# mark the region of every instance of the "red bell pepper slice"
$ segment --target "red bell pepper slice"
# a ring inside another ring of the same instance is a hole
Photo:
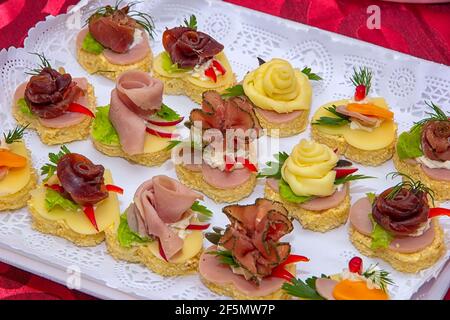
[[[254,172],[258,172],[258,171],[255,165],[251,163],[250,162],[248,159],[245,159],[243,164],[245,168],[247,168],[249,171]]]
[[[115,185],[109,184],[106,185],[106,190],[110,192],[114,192],[116,193],[123,194],[124,190],[121,188]]]
[[[214,59],[212,63],[213,65],[221,74],[222,75],[224,75],[226,72],[225,68],[221,65],[219,61],[215,60]]]
[[[186,228],[186,230],[205,230],[209,228],[210,224],[199,225],[193,224],[189,224]]]
[[[71,112],[80,113],[84,114],[90,117],[95,118],[95,116],[93,112],[89,109],[77,103],[70,103],[68,108],[67,110]]]
[[[284,265],[280,265],[273,269],[271,276],[287,280],[287,281],[291,281],[294,277],[295,278],[290,272],[286,270]]]
[[[338,179],[349,175],[359,170],[356,168],[337,168],[333,169],[336,171],[336,179]]]
[[[168,262],[168,260],[162,247],[160,239],[158,238],[159,253],[163,259],[167,262]]]
[[[100,232],[99,231],[96,220],[95,213],[94,209],[92,205],[87,205],[85,206],[84,206],[83,210],[85,214],[90,221],[91,223],[98,232]]]
[[[204,73],[205,75],[206,76],[210,78],[215,82],[217,82],[217,76],[213,67],[214,66],[211,66],[207,69],[206,69]]]
[[[296,255],[292,255],[292,254],[288,256],[288,258],[280,265],[286,265],[299,262],[309,262],[309,258],[305,257],[306,256]]]
[[[56,184],[48,185],[50,184],[45,184],[44,186],[51,189],[56,191],[60,193],[63,193],[64,192],[64,188],[60,185]]]
[[[430,208],[428,217],[431,218],[439,216],[450,216],[450,209],[442,208]]]

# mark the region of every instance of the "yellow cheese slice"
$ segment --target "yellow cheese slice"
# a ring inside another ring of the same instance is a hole
[[[184,244],[182,250],[172,257],[170,260],[171,263],[182,263],[194,257],[199,253],[203,246],[203,232],[199,230],[195,230],[188,234],[184,240]],[[164,260],[159,253],[159,245],[158,241],[154,241],[150,243],[149,242],[148,246],[153,255],[159,259]]]
[[[160,137],[150,134],[147,133],[145,138],[144,147],[144,153],[151,153],[160,151],[168,147],[170,143],[171,139],[169,138],[164,138]],[[176,129],[176,126],[170,126],[166,127],[160,127],[165,131],[173,133]]]
[[[53,208],[49,213],[46,209],[45,204],[46,187],[42,185],[31,192],[32,198],[31,196],[30,204],[43,218],[54,221],[60,220],[64,220],[71,229],[79,234],[90,235],[98,233],[82,210],[74,211],[67,211],[59,207],[60,206]],[[99,203],[95,207],[95,216],[100,233],[107,228],[113,223],[119,223],[120,215],[120,209],[117,194],[113,192],[109,192],[109,197]],[[106,184],[113,184],[111,173],[109,170],[105,170],[104,176]]]
[[[31,164],[25,144],[22,142],[16,142],[9,145],[10,151],[14,153],[22,156],[27,158],[27,163],[25,167],[21,168],[10,168],[7,175],[0,182],[0,196],[4,196],[13,194],[21,190],[29,183],[31,176]]]

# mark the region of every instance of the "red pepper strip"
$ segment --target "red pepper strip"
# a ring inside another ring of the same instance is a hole
[[[219,61],[215,60],[214,59],[212,63],[213,65],[221,74],[222,75],[223,75],[227,72],[226,71],[222,65],[221,65]]]
[[[338,168],[333,169],[336,171],[336,179],[344,177],[349,175],[357,171],[359,169],[355,168],[345,169]]]
[[[229,156],[225,155],[225,171],[229,172],[232,171],[233,168],[235,164],[235,161],[231,158]]]
[[[121,188],[115,185],[109,184],[107,184],[106,187],[107,190],[111,192],[115,192],[121,194],[123,194],[124,190]]]
[[[355,90],[355,93],[354,98],[356,101],[360,101],[364,99],[366,95],[366,87],[363,85],[358,85]]]
[[[68,108],[67,110],[71,112],[80,113],[84,114],[90,117],[95,118],[95,116],[93,112],[89,109],[77,103],[70,103]]]
[[[160,239],[158,238],[159,253],[163,259],[167,262],[168,262],[168,260],[162,247]]]
[[[287,281],[291,281],[294,277],[295,278],[290,272],[286,270],[284,265],[280,265],[278,266],[272,270],[271,276],[287,280]]]
[[[444,216],[442,215],[449,216],[450,216],[450,209],[442,208],[432,208],[429,210],[429,214],[428,217],[431,218],[439,216]]]
[[[217,76],[213,67],[214,66],[211,66],[207,69],[206,69],[204,73],[205,75],[206,76],[210,78],[215,82],[217,82]]]
[[[289,255],[288,258],[280,265],[286,265],[299,262],[309,262],[309,258],[305,257],[306,256],[296,255]]]
[[[83,209],[84,212],[87,217],[90,221],[91,223],[98,232],[100,232],[99,231],[96,220],[94,209],[92,205],[86,205]]]
[[[45,184],[44,186],[56,191],[60,193],[63,193],[64,192],[64,188],[60,185],[56,184],[52,184],[52,185]]]
[[[205,230],[209,228],[210,224],[200,225],[193,224],[189,224],[186,228],[186,230]]]
[[[254,172],[258,172],[258,171],[255,165],[251,163],[250,162],[248,159],[245,159],[243,164],[245,168],[247,168],[249,171]]]

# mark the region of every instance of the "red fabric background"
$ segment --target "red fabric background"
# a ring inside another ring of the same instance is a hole
[[[398,4],[373,0],[226,0],[226,1],[306,24],[366,41],[429,60],[450,65],[450,4],[432,5],[420,5]],[[7,48],[11,46],[23,46],[23,41],[29,29],[49,14],[55,15],[66,11],[69,6],[75,4],[79,0],[5,0],[0,2],[0,48]],[[0,299],[92,299],[91,297],[45,279],[0,262]],[[367,7],[373,4],[379,5],[381,9],[381,30],[370,30],[366,27]],[[450,300],[450,291],[445,298]]]

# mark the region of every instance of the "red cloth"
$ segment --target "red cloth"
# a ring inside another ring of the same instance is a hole
[[[227,1],[271,14],[356,38],[433,61],[450,65],[450,30],[448,26],[450,19],[450,5],[446,4],[438,5],[417,5],[399,4],[370,0],[225,0]],[[76,4],[79,0],[36,0],[32,1],[20,0],[0,1],[0,49],[12,46],[21,47],[29,29],[49,14],[58,14],[67,10],[68,6]],[[92,299],[89,296],[66,288],[66,287],[0,262],[0,299]],[[373,4],[379,5],[381,9],[381,30],[370,30],[366,27],[367,7]],[[445,298],[450,301],[450,291]]]

